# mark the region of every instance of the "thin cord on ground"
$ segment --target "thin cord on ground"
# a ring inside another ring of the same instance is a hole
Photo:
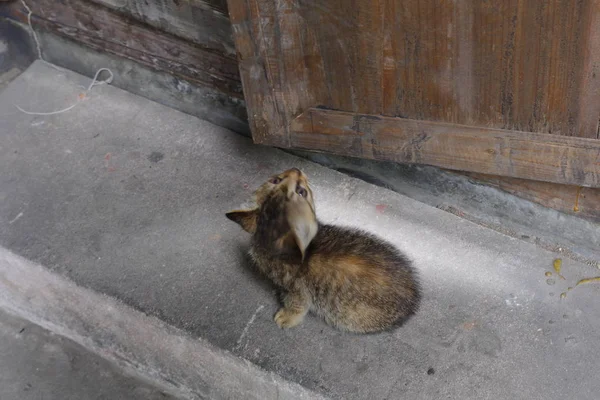
[[[27,12],[27,22],[33,39],[35,43],[38,55],[38,59],[45,63],[47,65],[57,70],[65,72],[65,70],[55,65],[50,63],[43,58],[40,41],[32,25],[32,17],[33,13],[31,9],[24,0],[20,0]],[[91,91],[94,86],[112,83],[114,76],[111,70],[107,68],[100,68],[96,73],[91,83],[88,87],[84,94],[86,94]],[[47,112],[40,112],[28,111],[15,104],[15,107],[22,112],[29,115],[39,115],[44,116],[60,114],[69,111],[79,104],[78,102],[68,107],[60,110]],[[109,75],[108,79],[100,80],[98,79],[99,75],[105,70]],[[84,98],[86,96],[80,96],[80,98]]]

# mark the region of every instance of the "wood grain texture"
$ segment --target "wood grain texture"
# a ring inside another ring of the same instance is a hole
[[[41,28],[82,44],[99,51],[106,52],[138,62],[158,71],[162,71],[196,84],[216,90],[234,98],[242,99],[243,95],[236,58],[193,43],[157,29],[116,12],[106,7],[84,0],[29,0],[28,3],[33,12],[32,22],[37,29]],[[26,13],[20,2],[16,2],[3,9],[3,14],[21,21],[26,22]]]
[[[231,56],[235,56],[235,48],[225,0],[154,0],[150,1],[144,0],[83,0],[101,5],[162,31],[166,32],[209,49]]]
[[[292,147],[317,150],[372,159],[431,165],[450,169],[524,178],[559,183],[575,183],[581,186],[600,187],[600,140],[568,137],[538,133],[518,132],[453,124],[360,114],[318,109],[310,109],[292,121],[290,127]]]
[[[600,96],[600,0],[592,0],[592,12],[588,15],[586,29],[587,44],[584,49],[583,70],[583,75],[580,90],[580,103],[578,124],[576,128],[575,136],[584,137],[588,137],[600,139],[600,115],[596,104]]]
[[[281,82],[279,73],[278,56],[279,42],[275,40],[275,10],[273,4],[269,3],[262,5],[252,0],[229,3],[230,17],[235,39],[240,73],[243,78],[245,100],[249,111],[248,118],[254,140],[258,142],[267,142],[273,146],[289,147],[287,134],[282,134],[287,128],[287,115],[282,111]]]
[[[474,173],[464,173],[460,173],[469,177],[480,183],[492,186],[514,195],[567,214],[574,215],[589,220],[600,222],[600,189],[544,182],[515,178],[504,177]]]
[[[529,132],[551,133],[557,135],[597,138],[600,112],[600,45],[600,0],[508,0],[499,2],[470,0],[443,1],[435,0],[229,0],[230,10],[239,15],[241,9],[261,11],[235,23],[248,22],[249,34],[262,39],[255,45],[269,47],[261,50],[275,52],[269,72],[277,80],[269,81],[272,90],[283,91],[280,112],[297,112],[298,107],[285,104],[298,101],[298,93],[287,87],[287,79],[305,79],[307,75],[305,101],[314,98],[313,104],[301,104],[301,108],[318,105],[339,110]],[[257,25],[253,18],[260,18],[263,23]]]
[[[284,147],[301,147],[360,157],[437,165],[448,168],[547,181],[598,186],[598,142],[560,139],[570,137],[597,140],[600,111],[600,0],[508,0],[500,2],[469,0],[444,1],[434,0],[228,0],[234,26],[234,36],[241,61],[241,74],[252,122],[251,126],[256,142]],[[311,118],[325,118],[324,132],[304,131],[298,126],[312,106],[341,112],[310,111]],[[424,127],[435,133],[436,140],[415,143],[415,130]],[[349,118],[361,127],[351,133],[344,127]],[[413,122],[384,119],[380,116],[406,118]],[[375,131],[356,133],[373,123]]]

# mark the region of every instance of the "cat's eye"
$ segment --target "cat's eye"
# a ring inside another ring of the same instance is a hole
[[[280,183],[282,180],[282,179],[278,177],[273,177],[275,178],[270,179],[270,183],[275,184],[275,185]]]
[[[296,191],[297,194],[305,198],[307,196],[307,192],[306,189],[300,186],[297,186]]]

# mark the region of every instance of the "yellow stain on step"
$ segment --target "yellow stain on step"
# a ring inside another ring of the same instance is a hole
[[[576,196],[575,202],[573,210],[575,212],[579,212],[579,205],[578,205],[581,192],[582,187],[578,187],[577,191]]]
[[[589,278],[581,279],[581,280],[577,282],[576,286],[580,285],[581,284],[585,284],[597,282],[600,282],[600,276],[598,277]]]
[[[558,259],[555,259],[553,263],[554,270],[555,270],[557,274],[560,274],[561,269],[562,265],[562,261],[559,257]]]
[[[600,283],[600,276],[595,277],[585,278],[578,281],[575,286],[576,287],[583,284],[596,283]],[[554,270],[558,276],[564,280],[566,279],[561,275],[562,259],[558,258],[554,260],[553,265]],[[566,291],[560,294],[560,299],[565,299],[568,292],[574,289],[574,287],[568,287]],[[550,270],[544,273],[546,277],[551,277],[553,274]]]
[[[561,275],[562,259],[558,258],[554,260],[553,265],[554,269],[557,274],[561,279],[565,280],[565,277]]]
[[[585,284],[597,282],[600,282],[600,276],[597,277],[587,278],[586,278],[579,280],[575,286],[576,287],[580,285],[581,284]],[[567,292],[573,290],[573,287],[568,287],[566,292],[561,293],[560,298],[563,299],[567,297]]]
[[[566,298],[568,292],[572,290],[574,288],[572,287],[568,287],[566,292],[561,293],[560,298],[562,299]]]

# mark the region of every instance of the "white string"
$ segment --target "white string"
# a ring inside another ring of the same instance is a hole
[[[27,17],[27,21],[30,31],[35,43],[39,59],[51,67],[60,71],[67,71],[59,67],[44,60],[39,39],[33,27],[31,19],[33,13],[31,9],[24,0],[21,0],[21,2],[28,13]],[[105,84],[109,84],[114,80],[114,76],[111,70],[107,68],[100,68],[96,73],[91,83],[88,87],[83,96],[80,95],[80,99],[84,98],[87,93],[91,91],[94,86]],[[61,110],[46,112],[39,112],[27,111],[15,104],[15,107],[22,112],[29,115],[38,115],[45,116],[59,114],[69,111],[79,104],[78,102],[70,106]],[[109,76],[106,80],[99,80],[98,77],[104,71],[108,72]]]
[[[36,33],[33,29],[32,23],[31,21],[32,11],[29,7],[24,0],[21,0],[21,2],[27,11],[28,12],[27,19],[28,24],[32,35],[36,44],[38,54],[38,58],[43,60],[41,49],[41,47]]]
[[[38,58],[46,64],[58,70],[65,71],[65,70],[48,62],[43,58],[42,54],[41,45],[37,34],[33,28],[32,22],[32,18],[33,13],[31,9],[24,0],[20,0],[22,4],[27,11],[27,21],[29,28],[31,36],[33,37],[38,55]]]
[[[104,84],[110,84],[113,80],[114,76],[111,70],[107,68],[100,68],[96,73],[91,83],[85,92],[89,92],[94,86],[96,86]],[[107,71],[110,75],[107,79],[103,80],[98,80],[98,77],[102,71]]]
[[[66,112],[72,109],[77,105],[80,103],[76,103],[64,109],[55,111],[47,112],[38,112],[28,111],[15,104],[14,106],[20,111],[23,113],[30,115],[36,115],[45,116],[59,114]]]

